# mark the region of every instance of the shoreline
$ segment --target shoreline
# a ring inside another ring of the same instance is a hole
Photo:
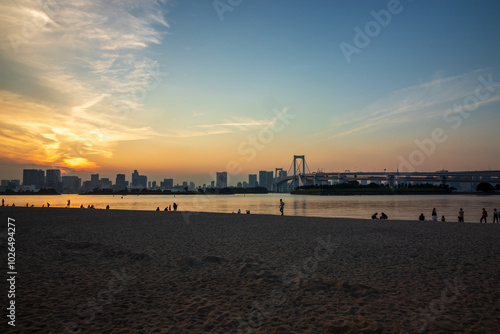
[[[465,224],[357,219],[186,212],[180,211],[163,214],[153,211],[125,210],[70,210],[62,208],[7,208],[0,209],[2,220],[13,217],[16,228],[16,328],[6,332],[50,332],[79,331],[83,333],[162,332],[175,333],[198,332],[233,333],[240,331],[248,333],[309,333],[354,332],[366,333],[437,332],[493,332],[500,327],[498,316],[500,293],[500,258],[494,254],[500,254],[500,225]],[[0,233],[2,243],[6,243],[7,235],[5,230]]]

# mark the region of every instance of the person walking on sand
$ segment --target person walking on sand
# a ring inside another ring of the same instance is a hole
[[[493,223],[499,223],[500,214],[499,210],[498,212],[496,208],[495,207],[493,214]]]
[[[464,213],[463,208],[460,208],[458,215],[458,222],[464,222]]]
[[[6,200],[2,199],[2,206],[5,206],[5,201]]]
[[[173,206],[174,211],[177,211],[177,202],[176,204],[174,201]]]
[[[70,200],[67,200],[67,207],[70,207]]]
[[[480,219],[480,223],[482,223],[484,219],[484,224],[485,223],[487,223],[487,212],[485,208],[482,209],[482,214]]]
[[[279,209],[281,213],[282,217],[284,214],[284,205],[285,205],[283,201],[282,200],[281,198],[280,200]]]

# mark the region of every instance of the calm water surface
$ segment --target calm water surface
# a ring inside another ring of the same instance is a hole
[[[69,199],[73,208],[92,204],[98,209],[103,209],[108,205],[113,209],[142,210],[155,210],[158,206],[161,210],[175,202],[179,204],[179,210],[186,211],[199,211],[228,213],[237,212],[240,208],[243,214],[247,209],[256,214],[279,214],[279,198],[283,199],[285,203],[285,214],[296,216],[370,218],[373,213],[383,211],[392,219],[416,220],[422,212],[430,221],[432,208],[436,207],[439,218],[444,215],[447,221],[457,221],[457,216],[460,206],[465,210],[465,222],[479,222],[481,210],[484,206],[489,212],[488,222],[492,222],[493,208],[500,208],[500,196],[492,195],[424,195],[334,196],[316,196],[281,194],[251,195],[176,195],[151,195],[103,196],[94,196],[70,194],[57,196],[4,196],[6,204],[20,206],[24,206],[28,203],[39,207],[49,202],[52,207],[65,207]]]

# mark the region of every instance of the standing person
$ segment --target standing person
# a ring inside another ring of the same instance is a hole
[[[460,208],[458,215],[458,222],[464,222],[464,212],[462,208]]]
[[[3,198],[2,201],[2,206],[5,206],[5,202]]]
[[[47,207],[49,208],[50,207],[50,203],[48,201],[47,203]]]
[[[423,213],[421,213],[421,215],[419,217],[419,221],[425,221],[425,217]]]
[[[281,198],[280,200],[279,209],[281,213],[282,217],[284,214],[284,205],[285,205],[283,201],[282,200]]]
[[[174,211],[177,211],[177,205],[174,201],[173,206]]]
[[[432,220],[435,222],[437,222],[437,215],[436,208],[433,208],[432,213]]]
[[[500,213],[499,211],[497,211],[496,207],[494,210],[493,223],[499,223]]]
[[[67,200],[67,207],[71,206],[70,205],[70,200]]]
[[[482,209],[482,214],[480,219],[480,223],[484,222],[483,221],[483,219],[486,224],[487,222],[487,212],[485,208]]]

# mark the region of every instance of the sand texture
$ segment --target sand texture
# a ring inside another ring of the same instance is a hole
[[[0,284],[3,314],[2,332],[20,333],[362,333],[498,333],[500,326],[500,224],[471,224],[290,217],[286,216],[72,209],[0,207],[3,226],[0,232],[4,278],[7,266],[7,216],[16,219],[16,327],[8,326],[6,315],[8,285],[5,279]]]

